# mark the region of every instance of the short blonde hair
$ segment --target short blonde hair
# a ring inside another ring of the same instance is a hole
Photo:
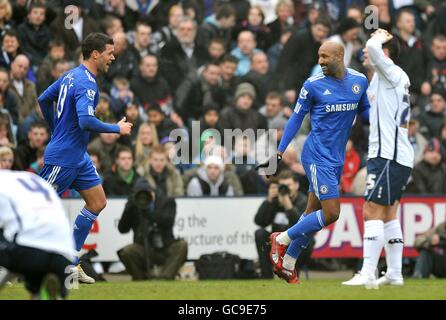
[[[288,7],[291,12],[291,15],[294,15],[295,9],[293,4],[291,0],[281,0],[277,3],[276,8],[276,13],[277,13],[279,8],[283,6],[284,6]]]
[[[10,20],[12,16],[13,12],[11,4],[9,0],[0,0],[0,7],[4,7],[6,9],[5,20]]]
[[[8,155],[13,156],[14,156],[14,154],[11,148],[6,146],[1,146],[0,149],[0,158],[4,158],[3,157]]]

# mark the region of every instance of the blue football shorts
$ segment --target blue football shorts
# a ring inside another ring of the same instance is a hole
[[[404,191],[411,173],[411,168],[401,165],[395,161],[378,157],[367,160],[367,183],[364,196],[366,201],[371,201],[380,205],[389,206],[393,205],[395,202],[400,200]]]
[[[87,155],[78,168],[69,168],[55,165],[45,164],[39,174],[46,181],[54,188],[59,195],[61,195],[68,189],[73,189],[80,191],[89,189],[102,183],[101,179],[92,161]]]
[[[306,163],[302,162],[307,178],[309,182],[309,192],[314,192],[317,198],[321,201],[340,197],[339,191],[340,181],[343,170],[343,166],[331,166],[312,163]]]

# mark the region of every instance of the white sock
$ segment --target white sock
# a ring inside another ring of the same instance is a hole
[[[371,276],[375,276],[375,273],[381,252],[384,245],[384,222],[381,220],[368,220],[370,221],[365,221],[364,226],[363,256],[363,265],[361,270],[361,274]]]
[[[289,245],[292,240],[288,235],[287,231],[283,231],[285,232],[281,232],[276,238],[279,243],[283,245]]]
[[[386,275],[393,279],[397,279],[402,278],[402,259],[404,243],[403,242],[403,237],[400,222],[397,220],[393,220],[388,222],[384,224],[385,247],[386,256],[387,270]]]
[[[287,254],[285,254],[283,261],[283,267],[288,270],[293,270],[295,269],[295,265],[297,260],[289,255]]]

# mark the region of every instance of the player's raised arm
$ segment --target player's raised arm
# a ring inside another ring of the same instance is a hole
[[[278,154],[282,155],[293,138],[294,138],[301,126],[304,118],[307,113],[311,107],[312,99],[310,82],[307,80],[304,84],[300,92],[299,97],[296,103],[294,111],[288,121],[285,127],[284,132],[279,145],[278,150]]]
[[[48,87],[38,98],[38,103],[43,115],[51,130],[51,132],[54,128],[54,103],[57,102],[58,96],[59,96],[60,84],[62,77],[61,78]]]
[[[92,131],[102,133],[115,133],[123,135],[129,135],[131,132],[132,124],[126,121],[125,117],[120,121],[116,124],[108,124],[101,121],[95,117],[94,102],[96,91],[93,86],[89,87],[84,84],[79,84],[79,88],[75,91],[76,108],[78,116],[79,123],[80,129],[85,130]]]
[[[400,79],[395,79],[395,74],[398,74],[393,71],[395,65],[395,61],[398,57],[399,53],[399,47],[397,43],[398,40],[385,30],[379,29],[373,33],[370,39],[366,42],[367,56],[369,61],[372,67],[380,74],[390,82],[395,85]],[[384,49],[389,50],[389,57],[384,53]]]

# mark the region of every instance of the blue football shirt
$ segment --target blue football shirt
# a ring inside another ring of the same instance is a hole
[[[39,100],[43,100],[58,101],[52,116],[52,124],[49,120],[52,134],[51,139],[45,151],[44,160],[44,164],[54,165],[71,168],[77,168],[81,166],[85,156],[90,137],[89,131],[81,129],[79,125],[79,118],[84,116],[95,117],[95,111],[98,101],[98,89],[95,76],[82,64],[66,73],[43,92]]]
[[[302,152],[301,159],[303,163],[334,166],[342,166],[344,162],[346,146],[356,115],[370,108],[366,92],[368,85],[368,80],[364,75],[351,69],[348,69],[343,80],[321,74],[317,75],[306,80],[300,92],[299,96],[294,112],[299,115],[303,115],[310,112],[311,124],[311,131],[307,138]]]

